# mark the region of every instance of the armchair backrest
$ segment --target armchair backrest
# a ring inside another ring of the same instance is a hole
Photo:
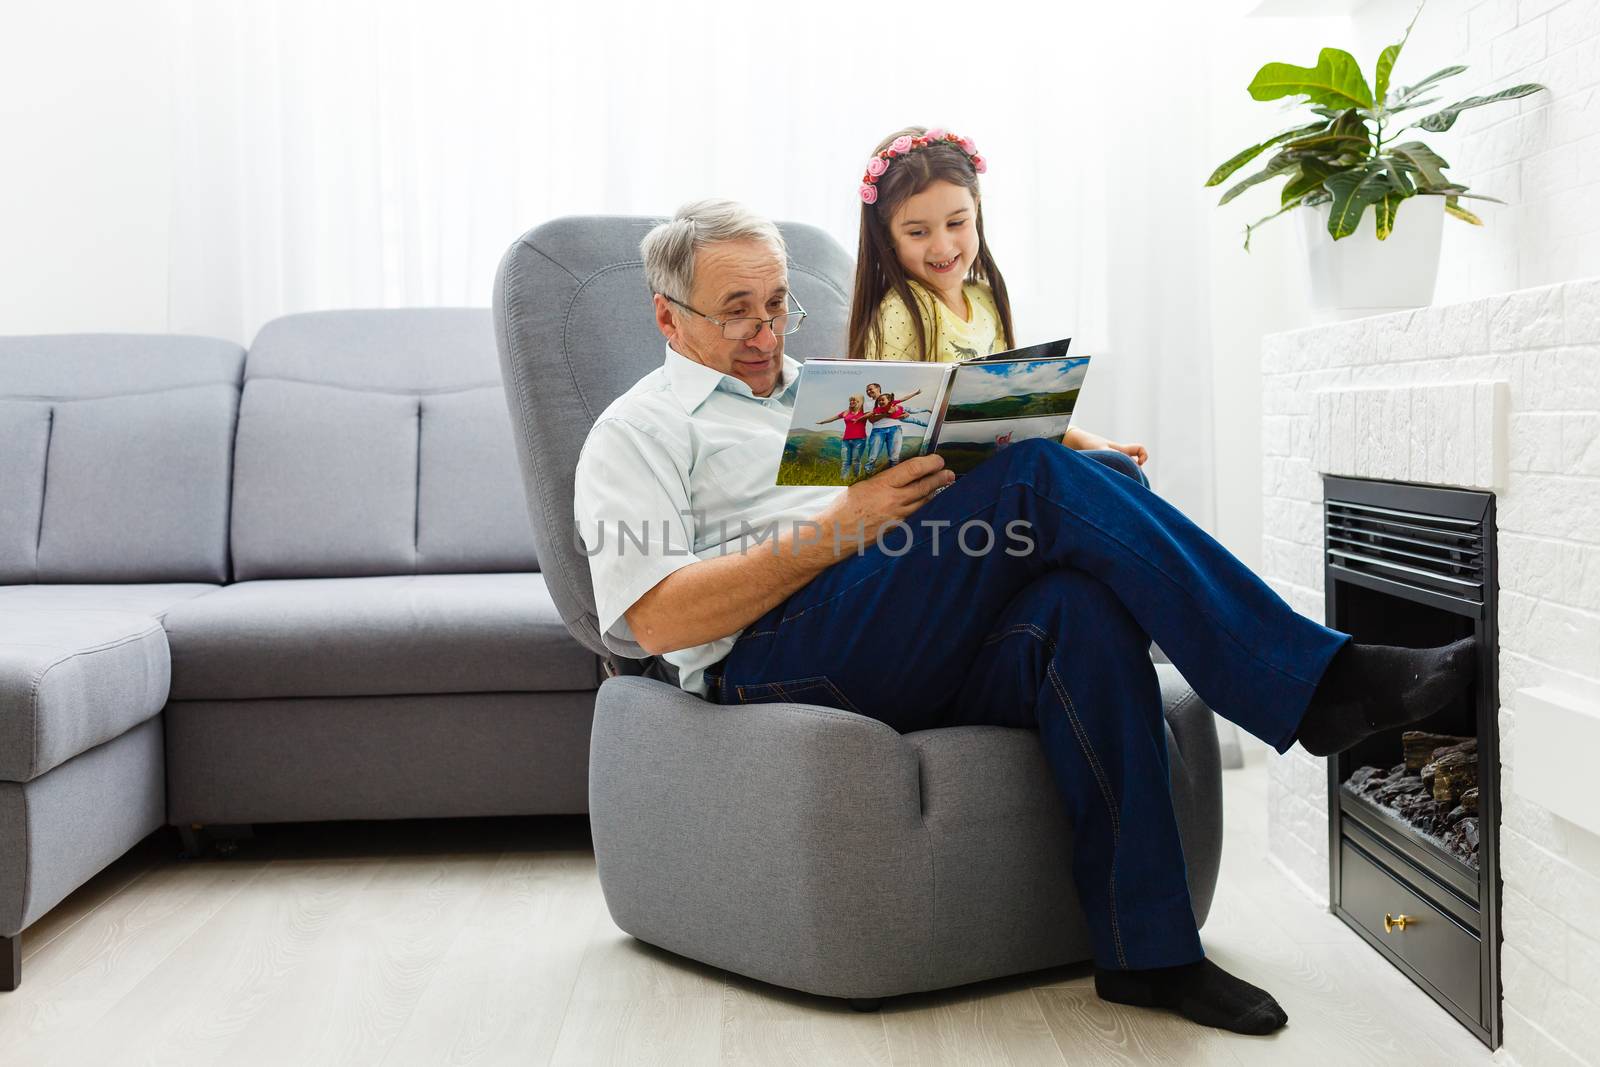
[[[601,640],[589,570],[574,533],[574,471],[584,438],[600,413],[618,396],[663,362],[664,341],[655,324],[639,251],[639,243],[658,218],[579,215],[557,219],[524,233],[503,256],[493,294],[496,339],[536,544],[550,593],[567,627],[580,642],[604,658],[616,656]],[[804,329],[787,339],[784,351],[794,358],[844,355],[853,263],[839,244],[818,228],[785,222],[779,225],[788,246],[790,286],[808,313]],[[642,660],[646,654],[635,645],[627,653]]]

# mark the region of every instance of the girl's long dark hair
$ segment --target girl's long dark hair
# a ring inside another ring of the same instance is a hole
[[[848,333],[848,357],[862,360],[883,344],[878,309],[890,291],[898,295],[912,313],[920,361],[934,361],[938,338],[928,336],[920,308],[937,331],[937,310],[911,288],[893,247],[888,223],[900,205],[936,181],[947,181],[968,189],[975,203],[979,252],[967,278],[988,284],[1000,316],[1006,349],[1016,347],[1007,287],[985,240],[982,208],[977,175],[967,154],[957,145],[943,141],[895,158],[877,182],[878,199],[872,204],[862,204],[857,266]],[[917,137],[926,133],[925,127],[908,127],[887,136],[872,153],[883,151],[899,136]]]

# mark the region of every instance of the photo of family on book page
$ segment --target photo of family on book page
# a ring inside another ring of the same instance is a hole
[[[793,419],[778,472],[777,485],[849,485],[910,457],[936,451],[956,474],[965,473],[999,449],[1016,442],[1039,437],[1059,438],[1067,431],[1089,363],[1089,357],[1066,357],[1069,339],[955,363],[914,363],[813,358],[804,364]]]

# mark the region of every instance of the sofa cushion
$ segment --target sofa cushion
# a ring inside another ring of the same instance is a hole
[[[127,581],[221,581],[227,578],[228,509],[232,443],[244,351],[237,345],[207,338],[121,335],[67,335],[48,337],[0,337],[0,510],[0,582]]]
[[[81,609],[9,608],[0,612],[0,781],[27,782],[78,754],[116,737],[158,713],[167,700],[170,675],[168,644],[160,622],[149,614]]]
[[[264,326],[249,355],[241,404],[234,474],[232,546],[236,579],[447,573],[527,572],[538,568],[487,311],[469,309],[399,309],[316,313],[284,317]]]
[[[130,612],[162,618],[173,605],[217,590],[219,586],[202,583],[171,583],[163,584],[38,584],[0,586],[0,613],[26,609],[88,610]]]
[[[173,607],[164,619],[173,656],[173,699],[222,699],[591,690],[598,684],[597,659],[568,636],[539,574],[485,574],[245,581]]]

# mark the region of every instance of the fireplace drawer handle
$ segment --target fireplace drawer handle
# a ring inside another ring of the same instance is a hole
[[[1397,916],[1385,913],[1383,923],[1386,934],[1398,930],[1403,932],[1409,923],[1414,923],[1415,919],[1404,914]]]

